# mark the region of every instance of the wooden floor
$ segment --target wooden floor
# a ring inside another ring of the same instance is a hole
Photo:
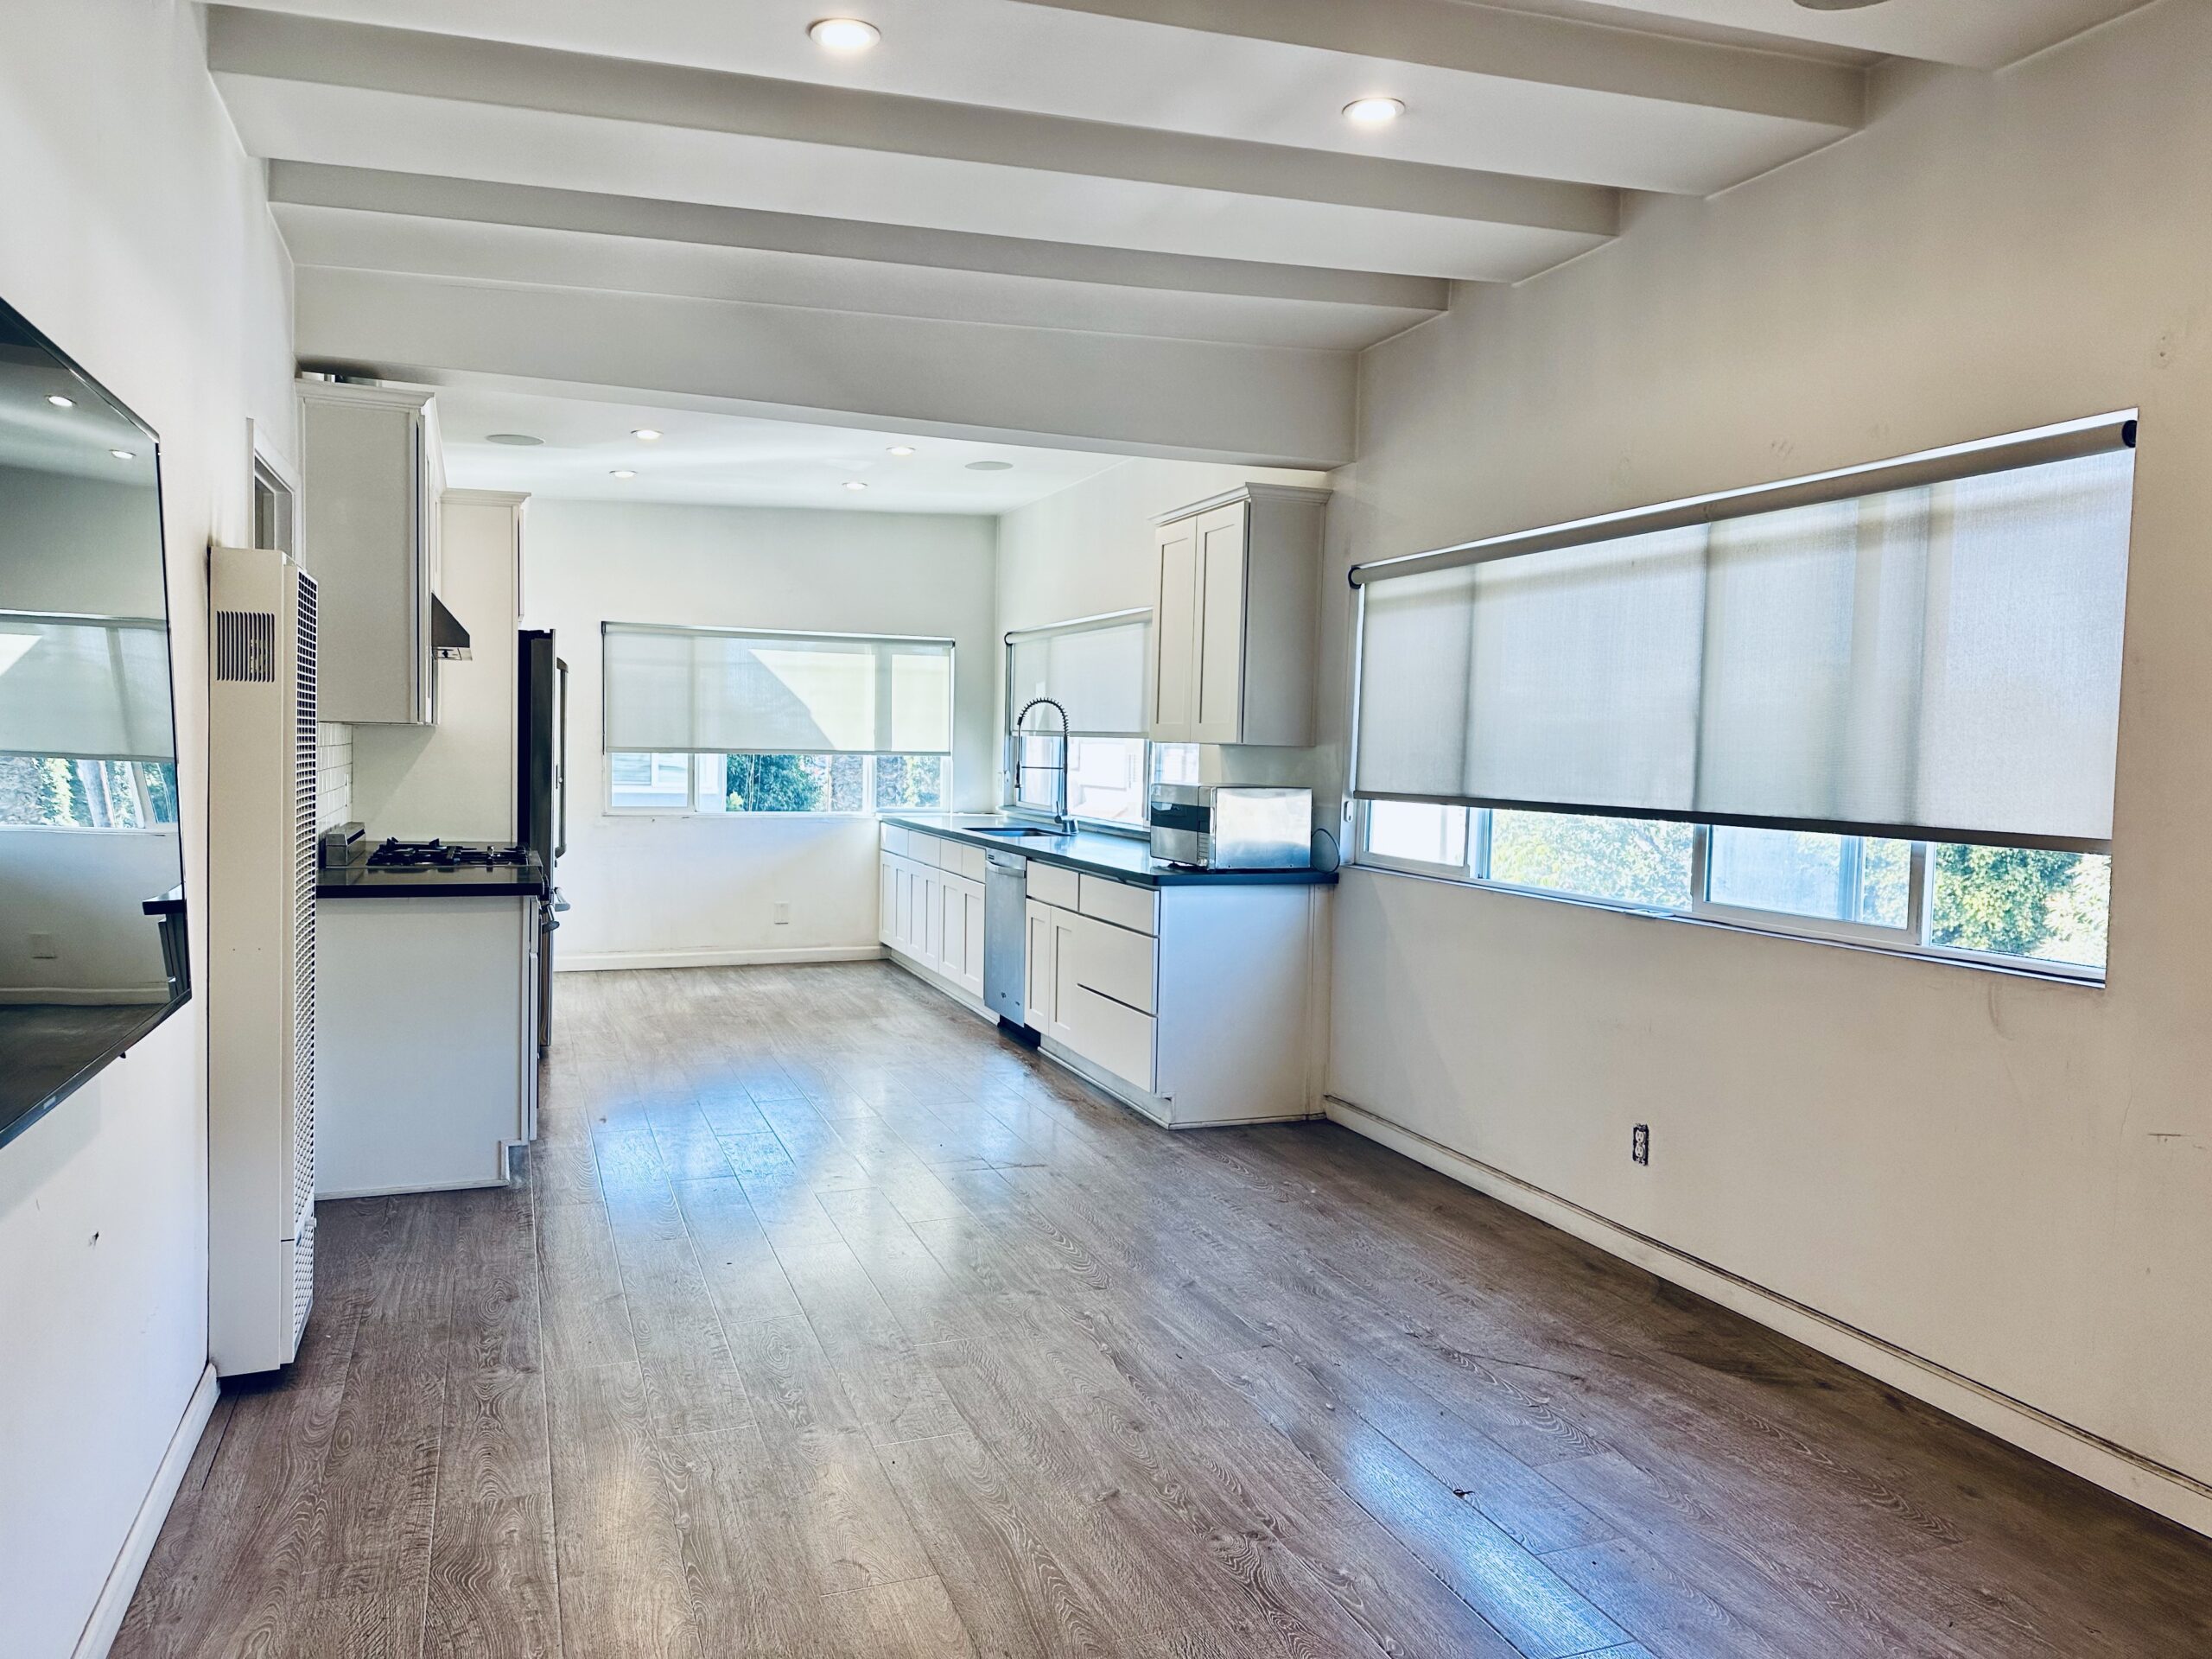
[[[872,964],[567,976],[531,1179],[518,1190],[324,1205],[319,1299],[302,1363],[277,1386],[225,1393],[114,1649],[118,1656],[772,1655],[1573,1656],[1991,1656],[2011,1659],[2212,1654],[2212,1547],[1745,1321],[1327,1125],[1171,1135],[1075,1085],[891,968]]]

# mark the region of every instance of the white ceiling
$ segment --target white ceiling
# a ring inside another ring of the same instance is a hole
[[[449,485],[458,487],[514,491],[560,499],[891,512],[996,514],[1027,504],[1121,463],[1122,456],[964,441],[895,429],[866,430],[635,404],[588,400],[464,384],[442,387],[437,397]],[[518,447],[486,442],[492,433],[537,436],[540,447]],[[976,461],[1012,463],[1007,470],[970,471]],[[663,433],[658,441],[641,441],[630,435],[640,427]],[[902,458],[888,452],[901,444],[915,452]],[[617,468],[635,472],[629,480],[611,476]],[[850,480],[868,485],[863,492],[845,489]]]
[[[209,64],[249,149],[272,162],[272,194],[300,269],[303,355],[401,374],[451,368],[584,385],[624,398],[657,391],[799,407],[831,425],[936,418],[959,432],[1324,467],[1348,458],[1350,354],[1439,313],[1453,283],[1524,281],[1613,237],[1631,193],[1706,194],[1738,185],[1854,132],[1866,118],[1869,75],[1899,57],[1986,74],[2132,10],[2140,0],[1892,0],[1843,13],[1761,0],[838,0],[883,31],[873,50],[836,57],[806,37],[818,0],[244,0],[209,7]],[[1342,105],[1370,94],[1402,99],[1404,118],[1371,131],[1345,122]],[[519,338],[481,324],[506,312],[560,321],[560,339]],[[1174,411],[1158,436],[1133,427],[1130,407]],[[665,341],[690,335],[703,349],[672,374]],[[1281,412],[1326,400],[1344,405],[1325,418]]]

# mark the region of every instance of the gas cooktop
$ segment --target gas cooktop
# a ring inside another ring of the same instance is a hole
[[[528,849],[520,846],[477,843],[449,843],[438,840],[411,842],[387,838],[370,854],[365,862],[371,869],[401,870],[451,869],[521,866],[531,857]]]

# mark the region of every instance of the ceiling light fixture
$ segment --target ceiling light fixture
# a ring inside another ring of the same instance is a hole
[[[966,469],[981,472],[1000,472],[1013,469],[1013,463],[1002,461],[983,460],[966,463]]]
[[[901,444],[890,447],[887,453],[894,456],[905,457],[912,455],[916,451],[912,446]]]
[[[808,29],[809,36],[820,47],[835,53],[849,54],[863,51],[878,43],[881,34],[874,25],[859,19],[834,17],[817,20]]]
[[[513,447],[537,447],[542,445],[543,441],[537,436],[520,433],[501,432],[488,434],[486,441],[491,443]]]
[[[119,448],[112,448],[109,452],[112,457],[119,461],[134,461],[137,457],[135,452]]]
[[[631,435],[633,438],[644,442],[658,442],[664,435],[658,429],[648,428],[639,428],[632,430]]]
[[[54,394],[48,396],[47,400],[51,405],[61,409],[70,409],[75,406],[73,399],[60,394]]]
[[[1881,0],[1796,0],[1801,8],[1820,11],[1836,11],[1864,9],[1878,3],[1881,3]]]
[[[865,482],[858,480],[849,480],[844,483],[842,487],[847,491],[856,492],[866,490],[868,486]]]
[[[627,480],[634,478],[637,474],[632,469],[614,469],[610,472],[610,476],[619,480]]]
[[[1402,100],[1389,97],[1366,97],[1356,99],[1344,106],[1342,112],[1345,118],[1356,125],[1366,127],[1378,127],[1388,124],[1403,115],[1406,107]]]

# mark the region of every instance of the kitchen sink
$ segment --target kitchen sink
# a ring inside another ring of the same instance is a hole
[[[1014,839],[1034,838],[1049,840],[1059,838],[1059,832],[1018,826],[975,826],[964,828],[963,833]]]

